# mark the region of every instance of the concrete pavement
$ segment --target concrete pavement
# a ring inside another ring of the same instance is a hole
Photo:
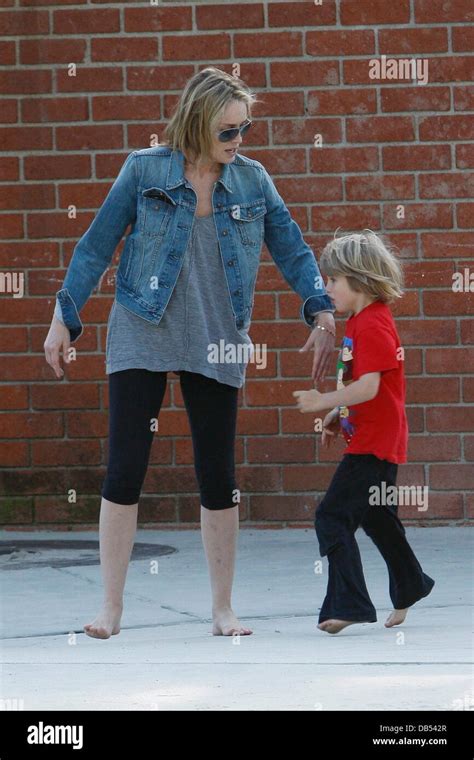
[[[317,631],[317,614],[325,594],[327,562],[321,559],[323,573],[316,572],[319,555],[313,530],[241,530],[233,603],[236,612],[255,632],[247,637],[213,637],[210,633],[210,600],[207,569],[199,531],[138,530],[136,543],[170,546],[174,551],[161,557],[150,547],[147,555],[131,562],[127,578],[121,633],[106,640],[91,639],[82,632],[83,623],[90,622],[99,608],[102,591],[99,565],[68,564],[68,550],[38,553],[24,551],[1,555],[3,700],[20,700],[25,710],[399,710],[466,710],[474,708],[472,677],[472,531],[467,527],[406,528],[407,536],[424,570],[437,581],[432,594],[415,605],[403,626],[386,630],[383,624],[391,608],[386,567],[374,546],[361,530],[357,534],[369,591],[378,612],[378,623],[351,627],[335,636]],[[0,539],[17,547],[20,540],[95,540],[98,533],[19,532],[3,531]]]

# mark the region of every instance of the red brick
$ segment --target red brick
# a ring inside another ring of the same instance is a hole
[[[321,115],[334,114],[358,114],[375,113],[377,109],[376,104],[376,94],[374,90],[352,88],[350,89],[315,90],[308,93],[308,114],[312,115],[317,114]]]
[[[407,384],[406,398],[408,403],[426,404],[431,403],[456,403],[460,401],[460,383],[459,378],[435,377],[427,378],[411,378]]]
[[[379,175],[378,176],[366,175],[354,177],[348,177],[344,179],[347,200],[352,201],[362,201],[383,200],[400,198],[405,199],[410,199],[415,197],[415,190],[414,177],[406,174],[396,175]]]
[[[238,59],[253,57],[271,57],[277,49],[279,57],[286,57],[301,56],[303,51],[303,37],[301,32],[292,31],[290,32],[271,32],[267,33],[263,32],[249,34],[237,33],[234,36],[234,53]]]
[[[3,96],[7,94],[30,94],[49,93],[52,88],[52,76],[50,71],[46,70],[18,70],[14,71],[0,71],[0,87]]]
[[[290,61],[281,62],[275,61],[270,63],[271,82],[273,87],[324,86],[333,86],[339,84],[339,70],[337,61],[329,60],[321,61],[298,61],[294,62]]]
[[[462,144],[456,146],[456,168],[463,169],[474,168],[474,144]]]
[[[277,145],[281,143],[290,144],[301,143],[319,149],[314,146],[315,135],[322,135],[322,144],[340,142],[342,137],[342,133],[341,120],[337,118],[316,118],[314,119],[308,118],[306,119],[297,121],[293,120],[273,120],[273,143]]]
[[[296,1],[294,2],[269,3],[267,8],[268,14],[268,22],[270,27],[274,26],[278,27],[307,26],[310,21],[311,26],[328,26],[336,23],[336,4],[333,0],[325,1],[320,5],[309,8],[308,3]],[[258,7],[262,7],[261,3],[257,3]]]
[[[124,86],[124,81],[122,68],[117,66],[103,67],[99,66],[95,67],[91,66],[79,66],[76,71],[75,76],[69,76],[67,67],[60,68],[55,72],[56,80],[57,92],[77,92],[82,95],[85,92],[99,92],[104,91],[111,92],[122,91]]]
[[[452,27],[451,34],[452,32],[452,46],[454,52],[471,52],[474,48],[474,26],[461,26],[459,27]]]
[[[464,173],[448,174],[443,173],[421,174],[419,177],[419,190],[420,198],[445,198],[472,197],[474,194],[474,173],[462,172]]]
[[[347,204],[337,207],[320,205],[311,209],[311,219],[312,229],[317,230],[329,230],[334,232],[339,226],[346,230],[368,228],[374,230],[380,229],[380,211],[378,205],[368,205]]]
[[[437,316],[442,314],[465,316],[469,314],[474,314],[474,292],[465,292],[427,291],[423,293],[423,303],[425,316]]]
[[[436,169],[447,169],[451,167],[451,151],[449,145],[437,144],[438,145],[382,146],[383,167],[384,171],[410,171]]]
[[[73,61],[77,64],[81,63],[85,60],[86,48],[86,40],[58,39],[45,38],[45,39],[20,40],[19,55],[20,64],[25,65],[67,63]]]
[[[160,117],[160,96],[142,95],[128,95],[120,96],[114,95],[112,96],[100,96],[92,98],[92,105],[93,119],[98,122],[106,120],[116,121],[117,120],[140,120],[148,118],[151,108],[158,118]]]
[[[446,52],[448,49],[448,42],[447,29],[439,27],[420,27],[410,29],[406,28],[400,29],[381,29],[379,32],[379,54],[394,55],[411,54],[435,52]]]
[[[471,234],[463,232],[445,232],[433,233],[427,232],[421,234],[421,243],[423,255],[426,258],[432,257],[439,258],[445,257],[451,260],[454,258],[474,256],[474,240]]]
[[[325,56],[332,57],[337,56],[370,54],[375,52],[375,38],[373,30],[359,30],[355,31],[343,30],[334,31],[330,30],[325,31],[307,32],[306,41],[306,54],[316,56]]]
[[[467,377],[462,379],[462,401],[465,403],[474,403],[474,377]],[[470,371],[472,372],[472,362]]]
[[[359,0],[355,2],[352,0],[341,0],[341,5],[340,9],[341,17],[341,23],[344,25],[369,25],[402,24],[410,22],[410,5],[409,0],[400,0],[395,3],[387,3],[386,0]]]
[[[458,226],[462,228],[472,228],[474,226],[473,222],[474,218],[474,203],[458,203],[456,206],[456,215]]]
[[[451,24],[458,22],[465,22],[474,21],[474,10],[470,0],[415,0],[415,19],[416,23],[441,23],[445,22]]]
[[[462,464],[450,462],[449,464],[438,464],[430,465],[430,484],[433,489],[474,489],[474,468],[468,464]]]
[[[408,86],[404,87],[387,87],[381,88],[381,103],[383,112],[412,111],[447,111],[451,109],[450,92],[448,87],[418,86],[415,87]]]
[[[366,117],[357,117],[351,118],[347,124],[347,138],[349,142],[377,143],[382,142],[394,142],[409,141],[414,139],[414,129],[411,117],[405,116],[390,117],[378,116],[370,116]]]
[[[423,462],[454,461],[460,459],[461,453],[461,440],[460,436],[452,435],[409,435],[407,458],[409,462]]]
[[[181,60],[187,61],[192,60],[201,60],[205,50],[205,56],[208,61],[223,58],[229,58],[231,51],[230,43],[231,41],[230,35],[223,32],[217,34],[201,35],[195,35],[191,34],[184,36],[165,35],[162,39],[162,61]]]
[[[76,9],[54,10],[53,33],[59,35],[76,34],[81,35],[90,34],[95,35],[116,32],[120,32],[120,17],[118,8],[91,8],[87,9]]]
[[[0,41],[0,65],[9,65],[11,66],[15,65],[16,57],[16,50],[15,41]]]
[[[46,34],[50,33],[49,14],[46,10],[20,10],[16,9],[13,11],[2,11],[1,15],[3,35],[21,36]]]
[[[311,149],[310,158],[310,171],[316,173],[352,173],[378,170],[378,152],[376,147],[359,147],[315,148]]]
[[[124,11],[125,15],[125,32],[129,33],[142,32],[159,32],[192,30],[193,21],[192,18],[192,8],[181,5],[178,7],[166,7],[154,6],[150,8],[151,12],[143,13],[143,7],[125,7]]]
[[[467,115],[442,115],[440,116],[427,116],[420,119],[419,131],[420,139],[427,142],[440,141],[458,141],[474,139],[474,126],[472,117]]]
[[[155,37],[146,37],[142,36],[138,37],[125,36],[121,38],[113,37],[98,37],[91,40],[91,62],[112,61],[156,61],[158,54],[158,39]]]
[[[462,85],[454,88],[454,111],[470,111],[474,110],[474,85]]]
[[[86,121],[89,117],[89,108],[87,98],[71,98],[65,97],[62,98],[23,99],[21,105],[23,122],[55,122],[78,121]]]
[[[438,433],[445,432],[472,432],[474,429],[474,406],[470,407],[463,407],[459,406],[430,407],[426,409],[426,428],[428,432]]]

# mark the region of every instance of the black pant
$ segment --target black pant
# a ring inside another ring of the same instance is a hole
[[[134,504],[138,502],[147,469],[153,437],[157,435],[152,428],[153,419],[158,417],[167,385],[167,373],[135,368],[109,373],[109,458],[106,476],[102,488],[102,496],[108,500],[120,504]],[[236,506],[236,494],[234,454],[237,413],[238,388],[222,383],[198,373],[182,371],[179,373],[181,390],[191,428],[195,471],[199,487],[202,505],[207,508],[219,510]]]
[[[397,505],[370,504],[370,487],[386,482],[387,487],[396,485],[398,465],[369,454],[345,454],[335,472],[327,492],[317,508],[315,515],[315,526],[321,556],[328,556],[329,570],[327,591],[319,616],[319,623],[331,618],[364,622],[375,622],[377,618],[375,609],[369,596],[364,577],[359,550],[354,534],[360,525],[377,547],[386,562],[389,575],[389,591],[394,609],[405,609],[429,594],[435,581],[424,573],[407,541],[404,528],[397,515]]]

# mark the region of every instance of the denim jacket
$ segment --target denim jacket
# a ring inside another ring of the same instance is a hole
[[[62,287],[58,292],[55,313],[69,329],[71,343],[79,338],[84,329],[79,314],[107,267],[126,229],[130,225],[116,274],[116,300],[132,312],[158,325],[170,299],[182,265],[197,206],[196,193],[184,174],[184,154],[165,145],[133,151],[127,156],[116,179],[91,224],[76,244]],[[312,315],[320,311],[335,311],[327,294],[312,250],[304,241],[299,227],[292,218],[268,173],[260,162],[237,154],[231,164],[223,164],[221,175],[212,188],[212,208],[222,261],[237,329],[249,327],[254,302],[255,286],[263,241],[287,283],[303,298],[300,315],[308,326],[314,325]]]

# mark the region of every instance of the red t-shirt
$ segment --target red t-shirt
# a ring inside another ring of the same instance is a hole
[[[371,453],[380,458],[396,463],[407,462],[408,425],[405,410],[405,381],[403,365],[403,352],[392,314],[388,306],[380,301],[376,300],[348,319],[337,365],[337,383],[338,389],[368,373],[381,372],[379,389],[375,398],[357,405],[339,407],[341,430],[348,445],[343,453]]]

